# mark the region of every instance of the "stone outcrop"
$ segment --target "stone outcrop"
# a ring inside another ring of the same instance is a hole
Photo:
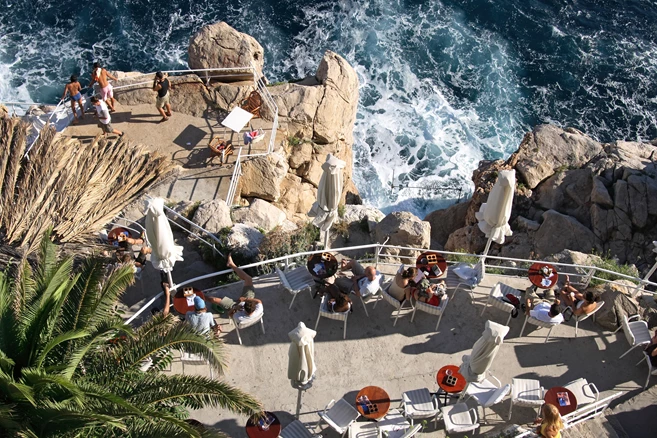
[[[396,246],[413,247],[423,249],[429,248],[431,236],[431,225],[427,222],[421,220],[416,216],[408,212],[399,211],[388,214],[382,221],[378,223],[374,230],[376,242],[383,243],[388,238],[387,244]],[[385,259],[389,261],[401,261],[405,263],[414,263],[419,252],[411,250],[401,250],[385,248],[380,254],[389,254],[396,257]]]
[[[267,156],[257,157],[242,164],[242,175],[239,182],[241,197],[245,198],[252,197],[257,197],[272,202],[278,202],[281,195],[281,183],[285,179],[289,166],[288,166],[286,157],[278,153],[273,153]]]
[[[537,257],[543,257],[560,252],[565,249],[582,252],[589,253],[593,250],[600,251],[600,247],[593,232],[574,218],[570,216],[562,214],[554,210],[548,210],[543,215],[543,222],[534,237],[535,250]]]
[[[261,228],[268,232],[280,225],[286,220],[286,215],[282,210],[271,204],[261,199],[254,199],[248,207],[243,207],[235,209],[232,214],[234,222]]]
[[[232,227],[234,222],[231,220],[230,209],[227,205],[224,200],[212,200],[200,203],[192,219],[193,222],[213,234],[219,233],[223,228]]]
[[[631,292],[636,285],[624,280],[619,280],[616,282],[624,285],[610,283],[594,287],[589,289],[600,296],[600,300],[605,303],[601,309],[596,314],[595,322],[599,325],[608,330],[615,330],[622,325],[623,316],[628,317],[638,313],[639,309],[639,305],[637,301],[631,297]]]
[[[459,203],[442,210],[437,210],[428,214],[424,219],[431,224],[431,248],[443,248],[451,234],[455,231],[463,226],[469,205],[469,201]]]
[[[356,222],[361,224],[366,223],[367,225],[368,232],[372,232],[376,228],[377,224],[385,218],[385,214],[373,207],[361,205],[346,205],[342,219],[344,221],[350,224]]]
[[[257,40],[249,35],[239,32],[224,22],[220,22],[202,27],[196,34],[191,37],[188,49],[188,64],[191,69],[202,69],[236,67],[249,67],[253,64],[261,75],[264,64],[264,50]]]
[[[255,228],[251,226],[243,224],[235,224],[232,228],[226,239],[226,245],[234,251],[239,252],[245,259],[252,259],[258,254],[258,248],[264,237],[262,233]]]

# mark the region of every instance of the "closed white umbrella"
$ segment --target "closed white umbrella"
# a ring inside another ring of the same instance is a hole
[[[289,350],[288,376],[292,386],[298,390],[297,411],[296,416],[299,417],[302,391],[309,389],[312,385],[315,374],[314,345],[314,339],[317,331],[307,328],[303,322],[299,322],[298,326],[295,329],[288,333],[291,343]]]
[[[488,239],[483,255],[488,253],[492,240],[499,244],[503,244],[506,236],[511,236],[512,232],[508,223],[510,218],[515,187],[515,170],[504,170],[498,172],[498,178],[489,195],[487,202],[482,204],[479,210],[475,215],[477,220],[479,221],[478,226]]]
[[[183,260],[182,254],[183,250],[182,246],[175,245],[171,228],[163,209],[165,201],[161,198],[155,198],[148,201],[146,212],[146,221],[145,225],[147,238],[152,249],[151,258],[151,262],[155,268],[163,271],[169,273],[169,282],[172,287],[173,283],[171,276],[171,272],[176,262]]]
[[[325,162],[322,166],[323,172],[318,186],[317,199],[307,216],[314,217],[313,224],[318,227],[325,233],[325,249],[328,245],[328,234],[329,230],[338,217],[338,207],[342,193],[343,181],[343,170],[346,166],[345,162],[335,157],[331,154],[328,154]]]
[[[485,379],[485,374],[489,369],[505,337],[508,333],[509,327],[491,321],[487,321],[482,335],[476,342],[473,347],[470,355],[464,355],[462,359],[462,365],[460,366],[459,373],[464,376],[467,382],[479,382]]]

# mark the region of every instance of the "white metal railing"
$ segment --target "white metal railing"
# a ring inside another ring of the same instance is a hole
[[[623,395],[625,392],[616,392],[610,396],[579,408],[571,413],[563,416],[562,419],[564,423],[564,429],[568,429],[585,421],[601,415],[613,400]]]
[[[401,255],[382,254],[381,250],[386,248],[404,251],[420,252],[429,251],[428,249],[380,244],[372,244],[339,248],[332,248],[328,251],[334,253],[342,253],[360,250],[372,250],[373,257],[378,264],[387,264],[392,265],[392,263],[381,262],[378,258],[415,259],[411,256]],[[291,260],[308,257],[315,254],[326,252],[328,250],[322,249],[291,254],[272,259],[257,262],[242,266],[241,269],[253,268],[272,264],[289,266]],[[641,283],[642,279],[634,277],[597,267],[553,262],[546,262],[555,266],[568,267],[605,273],[635,282]],[[187,280],[179,284],[172,285],[171,290],[175,291],[178,288],[198,281],[216,277],[230,273],[232,269],[228,269],[204,275]],[[130,323],[162,296],[162,291],[141,307],[126,323]],[[521,259],[486,255],[486,259],[494,259],[511,262],[530,263],[540,262],[540,260]],[[467,254],[455,252],[431,250],[446,255],[452,255],[458,257],[475,257],[479,259],[485,256],[474,254]],[[493,268],[515,269],[526,271],[526,268],[515,268],[503,266],[493,266]],[[643,280],[643,286],[657,286],[657,283]],[[613,281],[599,278],[599,280],[606,283],[617,284]],[[447,263],[457,263],[452,260]],[[648,293],[654,293],[643,290]]]
[[[197,224],[186,218],[165,205],[163,208],[167,216],[167,218],[170,223],[192,235],[210,247],[215,252],[223,257],[225,256],[217,249],[216,245],[223,247],[223,242],[214,234],[206,230]],[[185,223],[190,225],[190,230],[174,220],[168,215],[171,215]],[[214,242],[210,242],[201,236],[200,236],[198,232],[202,232],[206,236]]]
[[[226,198],[226,203],[229,207],[233,205],[234,200],[236,192],[238,182],[241,175],[241,166],[242,148],[239,148],[236,160],[234,164],[233,173],[231,178],[229,187],[228,192]]]

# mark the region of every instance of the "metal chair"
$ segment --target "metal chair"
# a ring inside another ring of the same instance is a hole
[[[283,428],[279,435],[279,438],[312,438],[318,436],[307,429],[303,423],[298,420],[295,420],[284,428]]]
[[[474,431],[479,428],[478,418],[476,409],[471,409],[464,403],[455,403],[457,404],[442,407],[441,411],[445,427],[448,433],[463,433],[471,431]]]
[[[430,305],[426,303],[419,301],[415,301],[413,313],[411,318],[411,322],[413,322],[416,311],[419,310],[426,313],[434,315],[438,315],[438,320],[436,326],[435,331],[437,331],[443,315],[445,311],[447,305],[449,301],[449,297],[445,293],[441,299],[440,304],[437,306]]]
[[[393,328],[395,326],[398,319],[401,311],[408,302],[410,306],[409,310],[414,308],[412,302],[409,300],[404,299],[404,301],[400,302],[394,297],[388,293],[390,287],[390,283],[384,288],[382,289],[381,294],[381,299],[376,302],[373,307],[375,309],[379,301],[383,300],[387,302],[391,305],[397,309],[397,310],[393,324]]]
[[[544,404],[544,389],[538,380],[532,379],[520,379],[514,378],[512,382],[512,395],[509,413],[509,421],[511,418],[513,405],[526,406],[526,407],[539,408]]]
[[[433,418],[437,426],[437,417],[440,412],[440,404],[435,394],[433,396],[427,388],[420,389],[404,392],[402,395],[402,403],[404,411],[404,415],[410,420],[412,427],[415,420],[420,419]]]
[[[348,402],[343,399],[341,399],[336,402],[333,400],[330,401],[322,412],[318,413],[320,420],[316,426],[319,427],[322,421],[326,422],[330,427],[343,436],[345,435],[350,425],[356,421],[360,416],[359,412]]]
[[[584,406],[584,405],[597,402],[599,398],[599,392],[596,386],[592,383],[588,383],[586,379],[582,378],[579,378],[563,386],[572,392],[575,396],[579,407]]]
[[[306,289],[310,292],[311,299],[313,295],[312,289],[315,284],[315,282],[312,276],[305,267],[299,267],[287,272],[282,271],[277,266],[276,271],[283,287],[285,289],[293,295],[289,308],[291,308],[298,293]]]
[[[469,290],[472,302],[474,303],[474,289],[484,280],[485,274],[485,264],[483,258],[478,261],[474,267],[474,276],[470,279],[466,280],[458,276],[455,271],[455,266],[449,269],[445,280],[448,289],[453,289],[451,299],[453,299],[457,289],[458,289],[462,286]]]
[[[251,316],[253,317],[243,318],[238,320],[234,314],[231,318],[231,320],[235,326],[240,346],[243,345],[240,333],[240,329],[243,329],[254,325],[259,322],[260,322],[262,333],[265,334],[264,321],[263,323],[264,310],[257,315]]]
[[[538,319],[529,315],[526,315],[519,337],[522,337],[525,327],[528,322],[533,325],[544,328],[550,328],[546,336],[544,343],[547,343],[551,333],[552,329],[556,326],[560,324],[560,322],[554,323],[546,322]]]
[[[619,358],[621,358],[637,347],[650,344],[651,338],[647,323],[641,320],[629,322],[633,319],[639,319],[640,315],[636,314],[629,317],[623,315],[622,325],[613,333],[615,333],[622,329],[631,347],[623,354]]]
[[[383,434],[386,438],[411,438],[415,436],[422,428],[422,424],[418,424],[406,430],[402,430],[384,431]]]
[[[505,325],[508,326],[514,310],[517,310],[515,306],[502,300],[506,295],[511,294],[515,296],[520,300],[520,293],[517,289],[499,282],[491,289],[491,290],[484,308],[481,313],[482,317],[489,305],[509,313],[509,316]]]
[[[344,321],[343,335],[343,339],[346,339],[347,321],[349,314],[351,311],[352,303],[349,304],[349,310],[342,312],[329,312],[327,305],[328,299],[328,295],[324,295],[321,300],[317,319],[315,327],[315,331],[317,330],[318,324],[321,317],[324,317],[330,319]]]
[[[207,360],[199,355],[180,350],[181,355],[180,359],[182,366],[182,374],[185,375],[185,364],[190,365],[208,365],[210,372],[210,378],[213,379],[213,372],[212,368]]]
[[[578,328],[579,322],[585,320],[590,317],[593,317],[593,321],[595,322],[595,313],[597,313],[602,307],[605,303],[604,301],[600,301],[596,307],[593,311],[587,314],[581,315],[575,315],[574,317],[576,328],[575,337],[578,337]]]
[[[644,357],[644,358],[639,361],[635,366],[638,366],[641,362],[646,361],[648,365],[648,374],[645,385],[644,386],[644,390],[647,389],[651,375],[657,375],[657,368],[652,365],[651,359],[647,352],[643,351]]]
[[[475,382],[469,383],[464,392],[464,396],[474,398],[481,407],[482,407],[484,423],[487,423],[486,408],[489,408],[501,402],[511,390],[511,385],[507,384],[503,386],[499,380],[489,372],[489,376],[493,381],[485,379],[481,382]]]

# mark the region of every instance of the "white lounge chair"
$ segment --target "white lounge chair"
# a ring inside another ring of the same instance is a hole
[[[640,315],[636,314],[629,317],[623,315],[622,325],[613,333],[615,333],[622,329],[631,347],[623,354],[619,358],[621,358],[637,347],[650,344],[651,338],[647,323],[641,320],[635,321],[630,321],[633,319],[639,319]]]
[[[448,289],[454,289],[451,298],[453,299],[457,289],[461,287],[469,290],[472,302],[474,303],[474,299],[473,290],[484,280],[485,274],[485,265],[483,257],[475,265],[473,271],[473,277],[469,279],[465,279],[461,277],[456,273],[459,269],[458,265],[449,269],[445,280]]]
[[[294,421],[286,426],[279,434],[279,438],[312,438],[318,436],[312,433],[307,429],[303,423],[298,420],[294,420]]]
[[[544,343],[546,343],[549,339],[552,329],[556,326],[560,324],[560,322],[554,323],[546,322],[538,319],[529,315],[526,315],[519,337],[522,337],[525,327],[528,322],[533,325],[544,328],[550,328],[546,336]]]
[[[447,433],[463,433],[476,430],[479,426],[478,418],[476,410],[475,408],[469,409],[466,403],[455,403],[457,404],[442,407],[441,411]]]
[[[199,355],[180,350],[181,354],[180,359],[182,366],[182,374],[185,375],[185,364],[190,365],[208,365],[210,373],[210,378],[213,379],[213,370],[209,363],[206,359]]]
[[[567,389],[575,395],[577,402],[578,407],[597,402],[599,398],[599,392],[597,388],[594,384],[590,383],[584,378],[579,378],[563,386]]]
[[[511,420],[513,405],[526,406],[526,407],[539,408],[544,404],[544,388],[541,386],[539,381],[534,379],[520,379],[514,378],[512,382],[512,395],[509,416],[509,420]]]
[[[230,318],[235,326],[240,346],[243,345],[240,333],[240,330],[254,325],[259,322],[261,327],[262,333],[265,334],[264,321],[263,323],[264,309],[263,311],[248,317],[238,319],[235,314]]]
[[[657,375],[657,367],[654,367],[647,352],[643,351],[644,357],[644,358],[639,361],[636,365],[637,366],[642,362],[645,360],[647,362],[648,368],[648,374],[646,382],[644,386],[644,390],[647,389],[650,379],[651,375]]]
[[[502,298],[509,294],[516,296],[520,301],[520,292],[516,289],[500,282],[498,282],[491,290],[484,308],[481,313],[482,317],[489,305],[490,305],[506,312],[510,314],[505,325],[508,326],[513,312],[516,308],[515,306],[509,303],[505,302]]]
[[[390,304],[397,309],[397,310],[393,324],[393,328],[395,326],[398,319],[400,315],[401,310],[405,308],[404,306],[408,303],[410,307],[407,309],[413,309],[413,305],[411,301],[406,299],[402,302],[400,302],[394,297],[388,293],[390,287],[389,283],[381,292],[381,300],[388,302]],[[377,301],[372,308],[376,308],[379,300]]]
[[[317,426],[319,427],[322,421],[326,422],[333,429],[343,436],[348,430],[350,425],[358,419],[360,415],[358,411],[350,403],[343,399],[341,399],[336,402],[332,399],[322,412],[318,413],[320,420]]]
[[[596,313],[602,308],[605,303],[604,301],[599,301],[595,309],[591,312],[587,314],[572,316],[575,321],[576,328],[575,337],[578,337],[578,328],[579,322],[585,320],[590,317],[593,317],[593,321],[595,322],[595,313]]]
[[[449,301],[449,298],[447,294],[444,294],[441,299],[440,304],[437,306],[430,305],[420,301],[415,301],[413,313],[411,318],[411,322],[413,322],[415,314],[417,310],[433,315],[437,315],[438,319],[435,330],[436,332],[438,328],[447,305]]]
[[[489,372],[489,376],[494,382],[488,379],[484,379],[483,381],[469,383],[464,392],[464,396],[474,398],[481,407],[482,407],[484,423],[487,423],[486,408],[489,408],[501,402],[511,390],[511,385],[507,384],[503,386],[499,380]]]
[[[317,319],[315,327],[316,332],[319,323],[320,317],[324,317],[330,319],[344,321],[343,335],[343,339],[346,339],[347,321],[349,314],[351,311],[351,302],[349,305],[349,310],[342,312],[330,312],[327,307],[328,295],[324,295],[321,300]]]
[[[413,427],[414,420],[432,418],[437,424],[437,417],[440,412],[440,405],[436,395],[432,395],[427,387],[420,389],[404,392],[402,395],[402,402],[405,416],[410,419],[411,425]]]
[[[285,272],[276,267],[276,271],[283,287],[285,289],[293,295],[289,308],[291,308],[298,293],[306,289],[309,291],[311,298],[313,297],[312,289],[315,285],[314,279],[305,267],[299,267],[286,272]]]

